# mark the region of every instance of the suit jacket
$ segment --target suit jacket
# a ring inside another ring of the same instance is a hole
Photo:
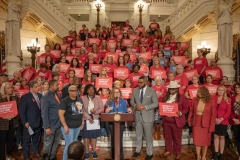
[[[59,105],[60,105],[56,99],[54,93],[50,91],[48,91],[43,97],[42,95],[41,102],[41,115],[43,122],[43,128],[52,128],[57,129],[55,128],[60,128],[61,126],[60,120],[58,115]],[[59,101],[61,99],[59,94],[57,94]]]
[[[30,92],[28,92],[28,93],[22,96],[20,101],[19,108],[19,112],[21,119],[23,125],[28,122],[29,124],[32,128],[36,128],[41,127],[41,110],[36,101],[32,93]],[[37,93],[40,102],[42,95],[40,93]]]
[[[188,102],[185,96],[181,95],[180,94],[180,98],[178,104],[178,109],[182,114],[182,116],[178,117],[174,117],[176,122],[177,127],[181,128],[181,127],[185,126],[186,122],[185,117],[185,113],[186,115],[189,110],[188,103]],[[164,122],[164,116],[163,118],[163,124]]]
[[[95,114],[93,114],[93,119],[98,119],[100,114],[104,109],[104,108],[101,98],[98,96],[96,94],[92,100],[94,104],[94,108]],[[85,119],[87,120],[91,118],[92,117],[88,114],[88,110],[89,100],[88,96],[84,95],[86,96],[81,97],[84,105],[84,110],[83,114]]]
[[[216,118],[221,118],[225,119],[221,122],[221,124],[226,125],[230,124],[229,123],[229,118],[231,111],[231,98],[230,100],[229,98],[227,103],[223,98],[220,103],[219,108],[216,104]],[[216,98],[216,103],[217,101],[217,96]]]
[[[210,102],[206,103],[205,106],[204,110],[202,114],[202,121],[201,123],[204,128],[209,128],[209,132],[213,132],[215,130],[216,114],[216,100],[215,98],[211,98]],[[196,118],[197,114],[197,108],[199,100],[198,102],[195,97],[192,102],[192,107],[191,105],[190,110],[188,118],[188,122],[190,125],[192,121],[192,125],[195,126],[196,122],[195,116]]]
[[[80,34],[80,38],[83,42],[84,41],[87,39],[86,37],[86,34],[84,32]],[[90,33],[88,33],[88,34],[88,38],[93,38],[92,37]]]
[[[155,90],[149,87],[147,87],[144,95],[142,105],[144,105],[148,108],[146,110],[142,110],[142,111],[135,110],[134,115],[135,113],[135,121],[139,121],[140,120],[140,116],[142,116],[143,121],[146,122],[153,122],[155,114],[154,113],[154,109],[158,107],[158,98]],[[132,97],[130,102],[132,107],[135,107],[135,105],[140,104],[141,104],[140,99],[140,90],[139,88],[135,88],[133,92]]]
[[[230,124],[234,125],[235,124],[232,119],[237,118],[239,121],[240,119],[240,113],[239,111],[238,118],[236,116],[234,110],[234,105],[236,97],[236,95],[235,95],[231,97],[231,107],[230,120]]]

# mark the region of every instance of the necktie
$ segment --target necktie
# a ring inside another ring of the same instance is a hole
[[[143,89],[141,89],[140,96],[140,101],[142,104],[143,98]]]
[[[35,94],[35,98],[37,103],[40,109],[40,102],[37,94],[36,96]]]
[[[55,94],[55,98],[60,105],[60,101],[57,95],[58,94]]]

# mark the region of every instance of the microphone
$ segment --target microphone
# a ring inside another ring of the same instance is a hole
[[[116,95],[115,100],[116,111],[118,114],[119,101],[119,97],[117,96]]]

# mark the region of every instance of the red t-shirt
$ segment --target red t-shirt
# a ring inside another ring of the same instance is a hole
[[[114,70],[116,67],[116,65],[114,64],[104,64],[103,67],[106,67],[107,71],[108,78],[109,77],[113,77]]]
[[[75,38],[74,36],[66,36],[65,39],[66,37],[66,42],[69,44],[71,44],[71,41],[76,39]]]
[[[42,53],[40,56],[46,57],[49,56],[52,58],[53,62],[56,62],[57,59],[55,57],[52,53]]]
[[[173,50],[173,47],[170,45],[166,46],[165,44],[163,47],[164,50]]]
[[[206,70],[219,70],[220,76],[221,79],[223,76],[223,74],[221,68],[217,66],[213,67],[209,66],[207,68],[206,66],[203,76],[207,77],[206,76]],[[222,80],[214,80],[213,79],[212,84],[219,85],[220,85],[220,81]]]
[[[162,85],[163,86],[158,87],[155,85],[151,87],[156,91],[158,97],[158,101],[161,102],[163,101],[163,97],[166,95],[167,91],[167,90],[166,86]]]
[[[204,57],[200,58],[198,57],[194,59],[194,68],[197,69],[199,75],[202,70],[204,66],[208,67],[208,62],[206,58]]]
[[[46,70],[44,71],[40,69],[36,72],[34,77],[38,76],[44,79],[44,80],[48,80],[52,78],[51,77],[52,72],[50,70]]]
[[[142,73],[131,73],[128,77],[129,81],[130,80],[132,88],[134,88],[138,87],[138,81],[139,77],[144,76],[144,74]]]
[[[188,80],[187,76],[183,73],[180,75],[176,75],[175,78],[176,82],[177,81],[179,85],[184,86],[186,86],[187,88],[188,84]]]
[[[82,83],[82,85],[93,84],[94,86],[94,82],[92,81],[85,81],[83,78]]]

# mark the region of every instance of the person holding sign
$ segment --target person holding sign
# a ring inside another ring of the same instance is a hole
[[[160,29],[160,27],[158,23],[157,23],[155,18],[153,18],[153,22],[149,25],[149,29],[150,29],[152,36],[156,30]]]
[[[83,115],[84,109],[85,107],[82,100],[77,94],[77,87],[73,85],[71,85],[68,89],[69,94],[70,95],[63,99],[62,98],[60,105],[58,103],[59,107],[58,114],[59,114],[59,118],[61,122],[61,130],[65,140],[66,145],[65,146],[63,153],[63,160],[68,160],[67,152],[68,148],[68,147],[72,142],[77,141],[77,140],[80,130],[82,130],[84,126]],[[51,130],[55,131],[52,129],[51,129]]]
[[[129,108],[128,110],[126,100],[123,99],[122,96],[121,90],[118,88],[113,88],[107,101],[106,106],[105,112],[108,113],[125,113],[130,112],[131,114],[131,109]],[[123,146],[123,134],[125,123],[126,122],[121,122],[120,127],[120,159],[124,159]],[[111,156],[113,160],[114,158],[114,126],[113,122],[109,122],[109,126],[111,135]]]
[[[190,107],[190,111],[188,117],[188,122],[189,126],[193,126],[193,142],[196,147],[197,156],[197,160],[206,160],[206,155],[208,147],[211,143],[211,133],[214,132],[215,128],[216,118],[216,102],[215,98],[212,99],[210,94],[207,88],[203,86],[198,89],[197,96],[194,100],[193,98],[192,106]],[[202,149],[202,158],[200,155],[201,147]]]
[[[175,160],[179,160],[181,157],[182,132],[183,128],[183,126],[186,124],[185,115],[188,112],[187,101],[185,97],[179,93],[179,89],[180,85],[175,81],[170,81],[169,85],[167,86],[168,90],[168,91],[164,98],[163,97],[163,102],[168,103],[173,103],[178,104],[178,111],[176,112],[176,116],[162,116],[162,121],[164,129],[164,135],[165,141],[166,151],[164,155],[166,157],[170,156],[173,152],[176,156]],[[161,112],[160,110],[160,114],[161,116]]]
[[[199,79],[198,76],[193,76],[192,79],[192,84],[188,86],[187,87],[185,91],[185,97],[188,99],[189,103],[189,107],[190,107],[192,99],[194,99],[196,96],[197,91],[200,87],[199,83]]]
[[[146,85],[146,81],[147,81],[145,76],[141,76],[138,80],[138,88],[135,88],[132,95],[131,102],[130,100],[131,105],[134,109],[135,120],[136,126],[136,150],[132,158],[136,158],[139,157],[142,145],[142,139],[143,133],[144,133],[146,141],[146,149],[147,155],[145,159],[146,160],[151,160],[153,156],[153,138],[152,134],[153,130],[152,131],[155,115],[154,111],[158,106],[158,98],[155,90],[151,88]]]
[[[217,62],[216,59],[212,59],[210,62],[210,66],[206,67],[205,72],[205,76],[209,74],[210,74],[214,77],[213,78],[212,84],[219,85],[220,85],[220,82],[223,76],[222,70],[221,68],[217,66]]]
[[[14,142],[14,138],[15,128],[19,126],[18,121],[17,114],[13,115],[12,114],[1,117],[0,118],[0,158],[1,160],[5,160],[6,158],[11,159],[11,155],[13,147]],[[16,94],[14,93],[12,84],[8,82],[4,82],[2,85],[0,90],[0,107],[3,108],[3,106],[1,106],[1,103],[6,102],[8,102],[15,101],[17,105],[18,103],[18,98]],[[5,151],[5,147],[6,144],[7,151]],[[15,106],[16,107],[15,109],[17,110],[17,107]],[[5,152],[6,152],[7,155],[5,155]]]
[[[188,79],[186,75],[185,73],[184,75],[184,66],[182,64],[178,64],[180,65],[177,65],[176,69],[176,73],[177,73],[175,77],[175,79],[181,87],[181,88],[183,92],[179,92],[182,94],[184,94],[184,92],[186,88],[188,85]]]
[[[227,89],[223,86],[219,86],[217,89],[216,98],[217,103],[216,110],[216,122],[214,136],[214,142],[215,152],[212,158],[212,159],[217,160],[224,160],[223,155],[225,144],[225,136],[228,134],[227,131],[229,123],[229,118],[231,110],[231,99],[227,97],[226,90]]]
[[[92,148],[92,155],[93,159],[97,159],[98,157],[96,151],[96,147],[97,139],[101,134],[100,126],[99,122],[99,118],[100,114],[104,109],[102,101],[100,97],[96,95],[96,88],[91,84],[87,84],[85,87],[84,91],[84,95],[82,98],[84,106],[84,120],[85,118],[84,125],[85,123],[84,128],[80,134],[83,138],[84,140],[84,144],[86,148],[85,159],[88,159],[89,157],[89,144],[91,144]],[[92,124],[94,128],[86,129]],[[90,124],[89,125],[88,127],[86,123]],[[98,126],[99,126],[99,128],[95,128]],[[93,124],[96,123],[95,125]]]
[[[39,88],[40,87],[37,81],[30,81],[29,84],[30,91],[21,97],[21,98],[19,106],[19,112],[23,126],[23,155],[25,160],[29,160],[30,158],[30,146],[32,143],[32,149],[34,154],[33,158],[35,158],[40,159],[41,157],[39,154],[39,146],[42,128],[41,123],[42,119],[41,118],[41,105],[40,101],[42,96],[39,92],[38,94]]]
[[[138,86],[137,82],[138,83],[139,76],[140,77],[145,75],[143,73],[139,73],[140,66],[138,65],[134,65],[133,68],[133,73],[129,74],[128,78],[131,82],[131,83],[132,88],[136,88]]]
[[[208,89],[211,95],[215,95],[217,89],[217,85],[212,84],[213,77],[211,76],[213,75],[207,75],[206,78],[206,83],[202,85],[204,86]]]

